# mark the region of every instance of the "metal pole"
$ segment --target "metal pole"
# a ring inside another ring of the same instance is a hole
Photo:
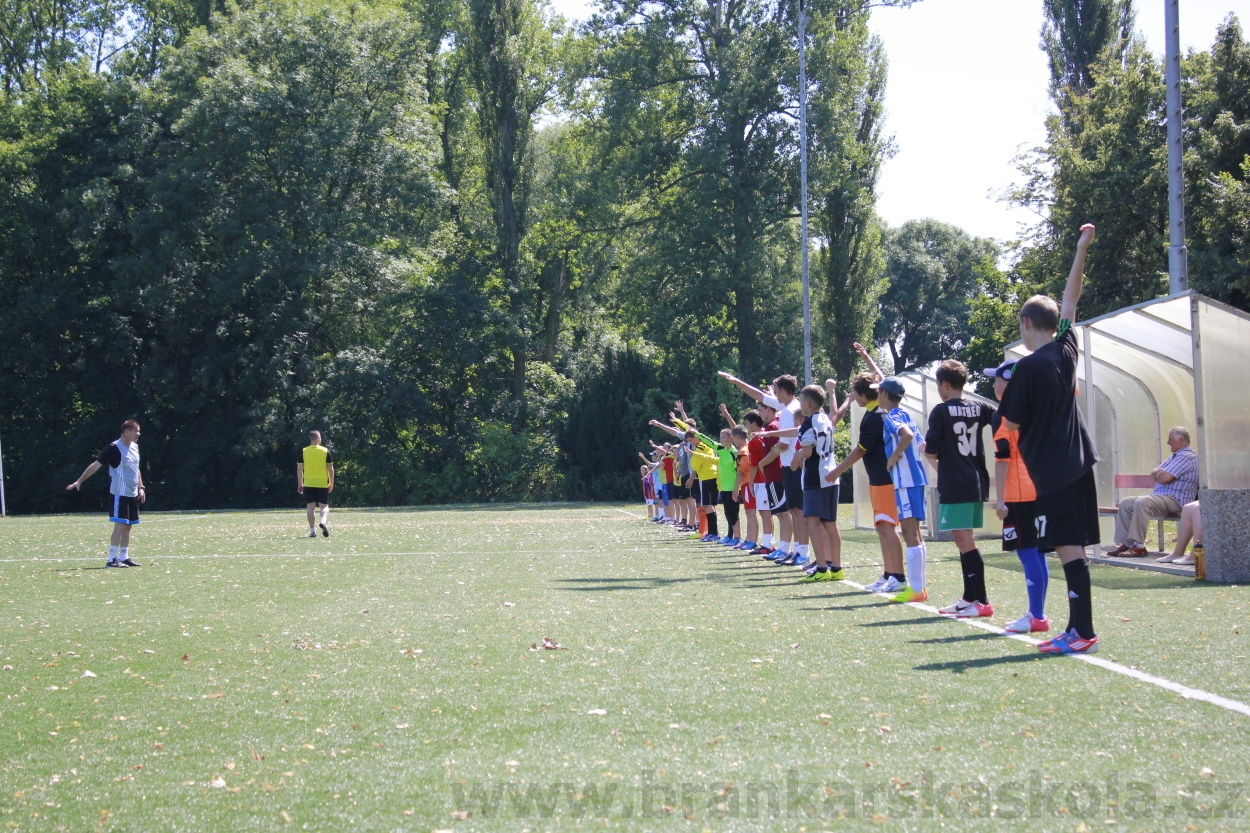
[[[3,463],[3,458],[2,445],[0,445],[0,517],[7,517],[7,510],[5,502],[4,480]]]
[[[807,85],[805,61],[805,32],[806,14],[802,0],[799,1],[798,37],[799,41],[800,127],[801,199],[801,224],[803,315],[804,367],[805,384],[812,385],[812,366],[809,267],[808,211],[807,155],[806,126],[807,96]]]
[[[1165,21],[1167,136],[1170,241],[1169,254],[1169,295],[1175,295],[1188,289],[1187,249],[1185,243],[1182,127],[1181,77],[1179,25],[1179,0],[1165,0]]]

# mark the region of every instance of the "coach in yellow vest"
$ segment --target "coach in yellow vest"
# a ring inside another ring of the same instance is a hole
[[[308,537],[316,538],[317,511],[320,510],[319,526],[323,536],[329,537],[328,519],[329,505],[329,495],[334,489],[334,469],[330,450],[321,444],[321,433],[313,429],[309,434],[310,444],[302,450],[297,463],[297,491],[305,496],[309,529]]]

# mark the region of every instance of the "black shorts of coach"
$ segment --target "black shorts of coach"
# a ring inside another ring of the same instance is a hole
[[[328,505],[329,495],[328,487],[313,487],[305,486],[303,492],[303,497],[306,504],[311,504]]]

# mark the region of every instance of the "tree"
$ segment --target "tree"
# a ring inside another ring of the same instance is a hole
[[[885,240],[886,276],[890,284],[881,297],[881,314],[876,327],[876,339],[888,345],[896,373],[958,355],[968,344],[973,334],[969,321],[971,302],[982,291],[984,276],[999,252],[992,241],[972,237],[958,228],[931,219],[910,221],[887,232]]]
[[[847,6],[840,13],[821,16],[814,21],[813,46],[808,52],[814,95],[810,96],[811,161],[816,229],[821,242],[815,260],[819,289],[819,318],[824,337],[819,341],[838,380],[849,380],[857,363],[854,342],[867,342],[872,337],[884,263],[881,248],[881,232],[875,213],[877,183],[882,163],[893,153],[893,144],[884,134],[884,98],[887,64],[882,43],[868,32],[866,8]]]
[[[1051,79],[1050,90],[1052,99],[1062,108],[1067,97],[1084,95],[1094,87],[1094,65],[1120,62],[1134,39],[1135,16],[1131,0],[1043,0],[1044,20],[1042,32],[1042,46],[1048,57]]]

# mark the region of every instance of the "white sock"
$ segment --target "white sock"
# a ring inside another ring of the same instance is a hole
[[[128,550],[128,546],[126,547],[121,547],[119,551],[119,560],[124,561],[129,560]]]
[[[908,586],[917,593],[924,590],[927,586],[926,581],[925,548],[923,546],[909,547],[905,550],[905,556],[908,582]]]
[[[118,556],[119,547],[115,545],[110,545],[109,550],[108,559],[110,562],[116,560]]]
[[[773,535],[769,533],[763,534],[760,542],[763,547],[768,548],[772,548],[773,539]]]
[[[323,524],[327,523],[328,518],[329,506],[325,506],[321,508],[320,518],[320,522]]]
[[[795,552],[799,555],[803,556],[807,556],[808,544],[795,544],[793,550]]]

